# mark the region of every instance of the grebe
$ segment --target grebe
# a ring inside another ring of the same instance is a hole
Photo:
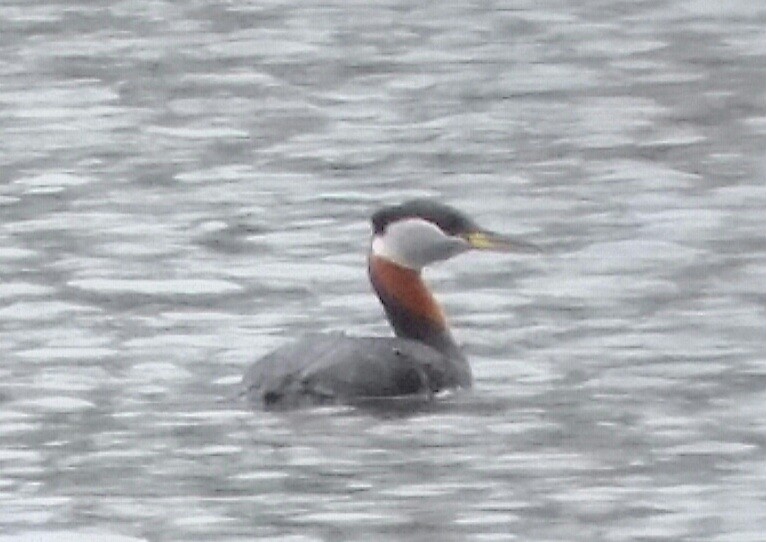
[[[368,259],[369,278],[397,337],[350,337],[340,333],[311,336],[277,349],[259,360],[245,374],[243,381],[250,403],[268,408],[328,403],[352,403],[364,400],[421,394],[427,397],[438,391],[453,388],[469,388],[472,384],[471,368],[451,334],[443,311],[421,278],[421,270],[429,264],[450,258],[471,249],[512,252],[538,252],[537,247],[523,241],[486,230],[452,207],[434,201],[419,199],[380,209],[372,215],[372,238]]]

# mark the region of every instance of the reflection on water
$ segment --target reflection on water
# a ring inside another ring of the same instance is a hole
[[[570,5],[520,2],[508,9],[454,5],[136,1],[96,7],[89,3],[3,5],[0,17],[0,433],[0,540],[340,540],[364,538],[407,540],[761,540],[766,529],[764,440],[766,412],[765,270],[766,144],[766,6],[747,0],[719,5],[698,0]],[[448,395],[431,404],[329,408],[272,414],[252,412],[237,394],[240,376],[254,359],[301,332],[343,330],[356,335],[389,333],[364,275],[368,215],[377,205],[425,195],[454,203],[493,229],[524,236],[545,246],[543,257],[479,256],[442,265],[429,274],[472,361],[477,385],[473,393]]]

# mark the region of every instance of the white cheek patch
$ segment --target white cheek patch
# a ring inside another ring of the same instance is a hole
[[[447,235],[435,225],[430,222],[417,218],[403,220],[390,224],[386,229],[385,233],[373,236],[372,249],[373,254],[383,257],[400,265],[413,269],[420,269],[430,263],[448,258],[464,250],[461,240]]]
[[[394,251],[383,235],[381,234],[373,237],[371,250],[373,254],[395,262],[401,264],[401,262],[397,261]]]

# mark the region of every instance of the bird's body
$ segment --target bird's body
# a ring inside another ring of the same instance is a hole
[[[451,335],[442,309],[422,280],[421,269],[427,264],[448,258],[471,248],[486,249],[529,249],[531,245],[483,230],[466,217],[450,207],[430,201],[415,200],[398,206],[383,208],[373,215],[373,237],[368,263],[370,281],[382,304],[397,337],[352,337],[338,333],[309,336],[271,352],[254,364],[245,375],[243,382],[249,399],[252,403],[269,407],[287,407],[327,403],[352,403],[366,399],[421,395],[425,397],[446,389],[471,387],[472,381],[471,368]]]
[[[308,336],[275,350],[254,364],[246,374],[245,381],[251,399],[268,406],[287,407],[337,402],[352,403],[357,400],[420,394],[426,397],[442,389],[455,386],[456,380],[450,375],[452,362],[448,357],[434,349],[417,341],[393,337],[352,337],[339,333]]]

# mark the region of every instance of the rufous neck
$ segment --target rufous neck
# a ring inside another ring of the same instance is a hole
[[[443,310],[422,279],[420,272],[395,263],[379,255],[371,254],[368,261],[369,276],[374,289],[384,307],[387,317],[397,336],[421,341],[447,354],[458,350],[451,336]]]

